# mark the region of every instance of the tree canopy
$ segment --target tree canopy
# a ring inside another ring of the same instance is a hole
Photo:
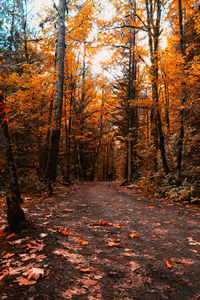
[[[157,182],[159,187],[158,192],[170,197],[176,196],[196,202],[200,177],[200,97],[199,79],[200,75],[200,10],[198,1],[172,0],[168,1],[156,0],[106,0],[107,4],[97,0],[60,0],[58,4],[44,8],[39,11],[40,17],[32,16],[26,8],[32,5],[28,1],[16,0],[3,0],[1,7],[0,34],[0,84],[1,90],[0,115],[1,124],[7,122],[20,187],[24,192],[32,189],[40,191],[49,187],[53,193],[53,186],[56,181],[68,183],[77,180],[120,180],[125,179],[129,182],[139,180],[149,186]],[[8,157],[6,155],[7,142],[2,129],[0,133],[0,168],[1,192],[6,193],[9,189]],[[95,71],[95,59],[103,52],[101,65]],[[107,50],[108,59],[103,57]]]

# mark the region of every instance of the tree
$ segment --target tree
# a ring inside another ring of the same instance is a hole
[[[184,137],[184,109],[185,108],[181,107],[180,112],[180,129],[178,146],[177,165],[177,181],[180,182],[181,180],[181,172],[182,160],[182,156]],[[182,0],[178,0],[178,12],[179,20],[180,40],[180,47],[181,55],[183,56],[183,60],[185,60],[185,41],[183,23],[183,17]],[[186,85],[184,82],[184,80],[182,80],[182,85],[181,102],[181,106],[184,106],[186,99],[186,91],[185,89]]]
[[[26,222],[25,221],[25,216],[23,210],[21,209],[20,202],[22,202],[22,200],[18,182],[17,172],[12,148],[11,141],[8,128],[8,121],[6,118],[6,107],[4,101],[3,95],[1,93],[0,96],[0,119],[1,127],[3,134],[5,142],[6,148],[6,154],[10,177],[10,197],[7,197],[7,218],[9,226],[11,230],[11,231],[15,232],[19,231],[22,227],[22,223]]]
[[[55,99],[53,113],[53,127],[51,135],[51,139],[48,159],[46,175],[47,175],[50,192],[51,194],[53,191],[53,185],[55,182],[56,177],[57,165],[59,150],[59,143],[61,128],[62,107],[63,103],[63,95],[64,73],[64,66],[65,44],[65,20],[66,4],[66,0],[59,0],[58,17],[58,21],[57,44],[56,66],[57,76],[55,96]]]

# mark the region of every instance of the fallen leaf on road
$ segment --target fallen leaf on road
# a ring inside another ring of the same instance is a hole
[[[58,230],[60,231],[62,235],[66,236],[70,235],[68,234],[70,233],[65,230],[61,228]]]
[[[155,222],[151,223],[155,226],[160,226],[161,224],[162,223]]]
[[[88,289],[92,286],[96,285],[96,281],[86,277],[82,277],[84,278],[79,278],[77,281],[77,283],[81,283],[82,287]]]
[[[116,247],[121,248],[125,246],[120,242],[120,240],[114,237],[109,240],[111,241],[108,241],[108,246],[111,247]]]
[[[41,233],[40,236],[41,237],[43,238],[47,236],[49,234],[43,233]]]
[[[133,261],[130,261],[128,265],[129,265],[132,272],[133,272],[137,269],[141,267],[140,266],[137,262]]]
[[[197,250],[191,249],[193,250],[189,250],[192,252],[197,254],[199,252]]]
[[[64,258],[67,258],[68,256],[68,252],[62,249],[56,249],[56,250],[52,252],[55,254],[61,256]]]
[[[28,280],[28,279],[22,276],[20,277],[18,277],[16,281],[17,281],[20,286],[25,285],[31,285],[36,283],[36,281],[32,280]]]
[[[19,244],[29,239],[29,237],[27,237],[23,239],[19,239],[11,242],[11,244]]]
[[[166,265],[168,268],[172,268],[172,264],[170,260],[164,260],[166,264]]]
[[[110,223],[109,223],[105,221],[100,221],[92,223],[91,222],[90,226],[111,226],[114,224]]]
[[[108,242],[108,246],[111,247],[116,247],[121,248],[125,246],[121,243],[117,242]]]
[[[89,243],[86,241],[82,240],[82,239],[81,235],[79,238],[78,236],[78,242],[83,246],[87,245]]]
[[[83,268],[79,270],[84,273],[88,273],[92,271],[92,269],[88,268]]]
[[[198,242],[191,237],[189,237],[187,238],[190,245],[200,245],[200,242]]]
[[[95,280],[99,280],[104,276],[100,275],[95,275],[94,278]]]
[[[24,254],[19,254],[20,257],[22,257],[22,261],[26,261],[31,259],[35,259],[36,255],[35,253],[30,254],[32,255]]]
[[[76,286],[78,287],[73,287],[62,293],[62,298],[65,299],[72,299],[73,295],[81,295],[86,293],[86,290],[82,287]]]
[[[4,257],[3,255],[3,259],[6,259],[11,257],[15,255],[14,253],[7,253]]]
[[[54,230],[50,228],[48,228],[49,231],[55,233],[58,231],[56,230]]]
[[[137,233],[131,232],[132,233],[128,233],[127,235],[132,238],[139,238],[141,236]]]
[[[34,258],[39,262],[40,262],[44,260],[47,256],[43,255],[38,255]]]
[[[194,261],[190,259],[184,258],[179,258],[181,259],[176,259],[176,263],[177,262],[184,264],[188,264],[189,265],[194,264]]]
[[[34,252],[43,250],[43,249],[45,245],[42,243],[38,243],[34,241],[32,241],[24,246],[26,246],[26,247],[30,249],[30,253],[34,253]]]
[[[9,238],[15,237],[15,234],[13,233],[9,235],[5,238],[7,239],[11,239]]]
[[[37,281],[40,277],[43,278],[44,276],[44,271],[43,269],[34,267],[35,268],[32,268],[29,270],[23,273],[23,275],[27,277],[29,279],[27,280],[31,280],[33,279]]]

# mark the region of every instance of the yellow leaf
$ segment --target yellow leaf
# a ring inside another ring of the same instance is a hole
[[[172,268],[172,264],[170,260],[165,260],[166,265],[168,268]]]
[[[88,243],[88,242],[83,240],[81,236],[78,238],[78,242],[83,246],[87,245]]]
[[[132,232],[127,235],[130,236],[132,238],[139,238],[141,236],[137,233],[134,233]]]

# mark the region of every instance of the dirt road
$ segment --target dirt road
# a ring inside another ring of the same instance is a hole
[[[131,195],[124,191],[115,183],[102,182],[80,184],[70,193],[63,189],[55,196],[31,205],[25,208],[26,217],[34,222],[36,228],[30,233],[26,233],[27,238],[17,243],[20,237],[14,237],[2,242],[1,247],[14,254],[10,259],[10,267],[20,271],[13,275],[7,274],[0,282],[0,299],[26,299],[31,300],[40,299],[102,299],[107,300],[116,299],[139,299],[143,300],[170,299],[184,300],[189,299],[200,299],[200,209],[193,207],[187,207],[138,196]],[[41,269],[44,273],[37,279],[30,275],[28,280],[35,280],[35,283],[25,285],[20,277],[27,278],[26,270],[27,266]],[[5,265],[7,260],[2,258],[0,268]],[[43,256],[39,261],[37,255]],[[27,255],[29,259],[23,260]],[[34,253],[36,257],[30,257]]]

